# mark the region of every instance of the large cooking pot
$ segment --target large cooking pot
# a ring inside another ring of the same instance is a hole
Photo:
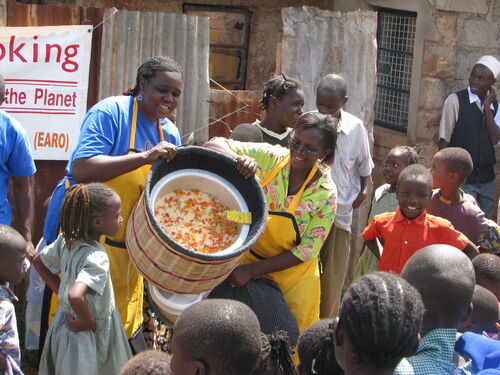
[[[234,159],[213,150],[193,146],[179,148],[176,157],[168,163],[162,159],[157,160],[152,167],[147,179],[144,192],[133,212],[127,226],[126,244],[132,261],[140,272],[150,283],[167,292],[181,294],[197,294],[210,290],[224,280],[237,265],[242,254],[254,245],[264,231],[267,220],[267,206],[262,188],[256,178],[246,179],[236,170]],[[251,224],[238,224],[238,238],[231,246],[213,254],[204,254],[185,248],[173,240],[161,230],[154,215],[154,203],[168,193],[180,189],[198,190],[214,195],[231,210],[251,213]]]

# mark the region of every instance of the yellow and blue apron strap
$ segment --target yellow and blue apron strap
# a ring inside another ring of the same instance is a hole
[[[131,150],[135,148],[135,140],[136,130],[137,120],[138,106],[138,102],[137,98],[134,98],[133,111],[131,126],[130,139],[129,146],[129,150]],[[157,120],[157,124],[160,140],[160,141],[164,141],[163,129],[162,128],[160,120]]]
[[[131,150],[135,148],[135,140],[136,126],[137,120],[138,106],[138,102],[137,98],[134,98],[133,111],[132,118],[130,135],[129,150]]]
[[[270,182],[284,166],[289,162],[290,158],[290,153],[289,153],[283,157],[266,175],[261,183],[261,186],[264,187]]]
[[[291,214],[294,214],[297,207],[299,203],[303,193],[307,185],[311,180],[315,174],[318,168],[316,164],[315,164],[307,177],[298,193],[296,194],[292,200],[288,209],[287,212]]]

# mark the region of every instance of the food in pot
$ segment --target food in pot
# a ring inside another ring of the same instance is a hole
[[[177,190],[164,196],[155,203],[155,217],[161,228],[170,238],[185,248],[202,253],[213,253],[227,248],[232,245],[238,236],[237,223],[226,219],[226,213],[229,209],[214,196],[210,194],[194,190]]]

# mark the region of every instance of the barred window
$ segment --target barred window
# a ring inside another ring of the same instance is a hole
[[[244,90],[246,86],[246,78],[248,47],[249,31],[251,16],[251,12],[245,8],[222,6],[214,6],[191,4],[184,4],[183,7],[184,12],[189,15],[210,17],[210,40],[209,73],[210,77],[229,90]],[[211,86],[218,88],[218,86],[214,86],[211,82]]]
[[[378,15],[377,42],[378,42],[377,63],[378,68],[377,75],[377,94],[375,104],[375,124],[396,130],[406,132],[408,124],[408,118],[413,57],[415,35],[416,29],[416,13],[389,9],[379,8]]]

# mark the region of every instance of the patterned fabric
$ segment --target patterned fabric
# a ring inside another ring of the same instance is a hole
[[[352,204],[356,198],[360,191],[360,177],[370,176],[374,164],[371,158],[369,142],[367,133],[362,121],[355,116],[341,109],[340,120],[336,145],[335,156],[331,169],[331,174],[338,190],[338,199],[337,214],[335,218],[335,226],[347,231],[351,230],[353,208],[352,210]]]
[[[422,339],[415,355],[404,359],[399,363],[393,375],[458,375],[467,373],[457,368],[453,362],[455,341],[456,333],[456,329],[435,329],[426,334]]]
[[[143,316],[144,321],[143,324],[143,333],[148,349],[153,350],[157,350],[171,354],[170,348],[173,331],[173,328],[161,320],[160,316],[153,309],[149,302],[149,291],[145,284],[144,291]]]
[[[336,188],[330,176],[330,168],[318,168],[323,175],[305,190],[294,215],[297,223],[301,238],[300,243],[291,250],[294,255],[304,262],[317,257],[322,245],[325,240],[335,216],[336,198]],[[257,177],[262,180],[267,173],[273,168],[276,163],[288,153],[288,149],[278,146],[274,146],[264,143],[246,143],[230,140],[226,140],[231,150],[241,155],[247,155],[255,159],[259,167]],[[293,199],[293,195],[288,195],[288,188],[290,169],[290,163],[288,163],[264,189],[267,202],[270,211],[285,212]]]
[[[485,232],[481,233],[478,239],[478,246],[483,250],[496,254],[500,254],[500,228],[494,221],[487,219],[486,223],[486,227]]]
[[[0,354],[5,361],[5,369],[3,374],[12,375],[23,374],[20,368],[20,351],[16,317],[13,302],[17,301],[17,298],[10,289],[0,284]]]

